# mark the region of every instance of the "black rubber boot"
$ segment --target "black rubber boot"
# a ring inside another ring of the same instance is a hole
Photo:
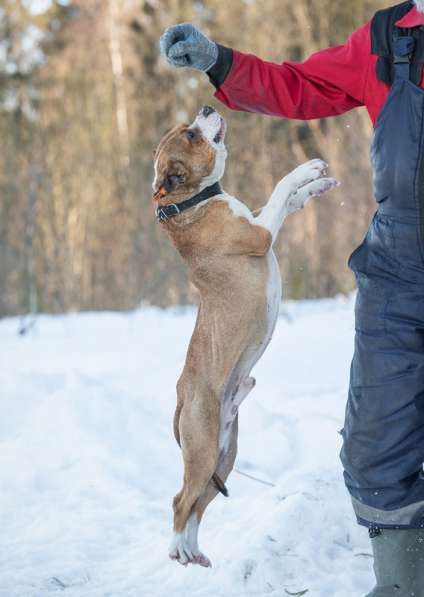
[[[365,597],[424,597],[424,529],[392,530],[383,529],[371,539],[374,557],[374,570],[377,581],[376,587]]]

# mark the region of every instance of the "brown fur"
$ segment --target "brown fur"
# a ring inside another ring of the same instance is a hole
[[[196,192],[200,181],[211,173],[215,159],[215,154],[213,149],[205,139],[197,131],[194,140],[189,140],[186,135],[188,125],[180,125],[168,132],[160,142],[155,152],[158,184],[154,191],[154,199],[161,206],[170,202],[179,201]],[[166,177],[171,174],[183,176],[183,184],[172,192],[172,201],[163,195],[158,195],[165,182]]]

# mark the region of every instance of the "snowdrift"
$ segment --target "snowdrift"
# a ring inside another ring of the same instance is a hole
[[[39,318],[36,327],[25,337],[18,336],[18,319],[0,321],[0,597],[45,597],[56,593],[71,597],[225,597],[305,595],[312,597],[360,597],[372,587],[371,554],[366,531],[356,526],[338,459],[353,341],[353,299],[342,299],[284,304],[272,343],[254,372],[258,385],[241,408],[239,452],[236,469],[264,481],[260,483],[234,471],[229,480],[230,499],[219,496],[206,513],[200,537],[200,548],[211,558],[214,568],[207,570],[196,567],[183,568],[167,559],[171,527],[171,501],[182,479],[181,457],[172,432],[176,380],[182,367],[195,316],[195,309],[160,310],[148,307],[127,315],[104,313]]]

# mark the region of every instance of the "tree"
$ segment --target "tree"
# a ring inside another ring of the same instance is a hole
[[[41,311],[58,312],[83,309],[131,309],[142,301],[160,305],[190,303],[197,299],[181,260],[156,222],[151,197],[152,151],[165,131],[181,121],[190,122],[202,103],[213,103],[211,86],[204,75],[194,71],[171,69],[159,55],[158,40],[165,27],[179,21],[192,21],[220,42],[274,61],[301,60],[319,48],[343,42],[349,34],[385,2],[366,0],[337,3],[326,0],[247,2],[168,0],[78,0],[64,3],[56,0],[44,14],[32,15],[27,1],[0,0],[0,133],[3,143],[0,161],[0,315]],[[323,157],[343,184],[341,190],[314,203],[287,222],[277,248],[285,282],[285,295],[293,298],[323,296],[350,291],[355,283],[346,266],[347,257],[363,236],[373,207],[367,145],[372,131],[366,113],[357,110],[339,118],[308,122],[295,122],[227,111],[229,158],[223,187],[255,209],[266,201],[276,182],[290,169],[311,157]]]

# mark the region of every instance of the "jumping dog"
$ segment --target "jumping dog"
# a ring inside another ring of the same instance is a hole
[[[285,218],[302,207],[309,198],[320,195],[339,184],[335,179],[324,177],[327,165],[319,158],[301,165],[278,182],[268,202],[256,215],[247,206],[221,189],[219,182],[223,175],[227,153],[224,142],[226,127],[224,119],[210,106],[203,106],[192,125],[179,125],[162,137],[154,157],[155,175],[153,189],[157,216],[188,268],[191,280],[200,293],[200,304],[183,371],[177,385],[177,405],[174,420],[174,432],[184,460],[184,480],[182,489],[174,498],[174,533],[169,556],[184,565],[191,563],[209,567],[212,563],[198,548],[199,524],[208,505],[219,493],[227,494],[225,482],[233,467],[237,451],[238,409],[256,383],[250,373],[269,343],[276,324],[281,298],[281,281],[279,267],[272,248]]]

